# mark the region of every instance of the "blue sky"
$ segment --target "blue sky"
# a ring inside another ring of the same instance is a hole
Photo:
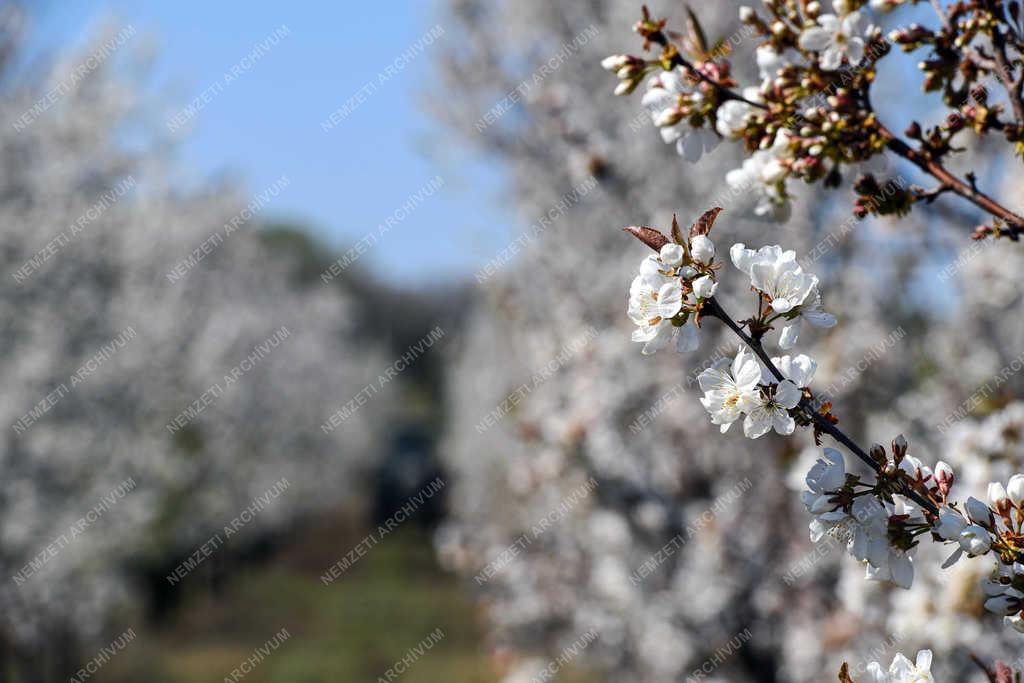
[[[189,178],[202,178],[225,173],[240,179],[255,195],[287,175],[289,185],[264,209],[264,216],[300,220],[333,247],[345,249],[371,231],[438,175],[444,180],[441,189],[425,200],[363,257],[378,271],[411,284],[469,275],[502,248],[516,229],[500,202],[501,176],[497,165],[469,156],[422,112],[417,102],[430,82],[431,61],[440,42],[428,46],[395,75],[380,83],[377,76],[438,23],[429,2],[338,2],[334,0],[278,2],[233,2],[180,0],[48,0],[31,9],[31,53],[50,53],[86,39],[104,20],[130,24],[139,32],[133,40],[153,40],[157,46],[153,86],[168,118],[198,96],[283,24],[288,34],[207,103],[192,120],[180,154]],[[320,124],[370,81],[381,84],[338,125],[325,132]],[[438,41],[455,39],[448,31]]]

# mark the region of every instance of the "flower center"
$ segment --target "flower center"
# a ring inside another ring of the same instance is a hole
[[[852,531],[848,522],[845,520],[837,523],[828,530],[827,534],[836,541],[842,544],[848,544],[852,536]]]

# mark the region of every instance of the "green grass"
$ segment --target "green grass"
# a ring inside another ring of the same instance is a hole
[[[190,592],[169,623],[157,627],[135,628],[137,639],[101,670],[94,680],[125,683],[143,680],[153,683],[191,683],[201,681],[221,681],[279,631],[286,628],[290,636],[240,680],[253,683],[375,682],[410,650],[440,628],[445,636],[396,679],[406,683],[494,683],[502,677],[484,646],[479,610],[457,580],[437,568],[427,533],[404,528],[386,537],[337,580],[326,587],[318,576],[359,540],[353,534],[324,529],[283,552],[270,563],[237,573],[217,596],[194,587],[203,583],[190,576],[181,585]],[[570,675],[561,680],[583,681]]]

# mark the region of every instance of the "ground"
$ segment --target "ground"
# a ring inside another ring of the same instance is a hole
[[[502,678],[495,659],[487,655],[482,626],[482,614],[461,582],[438,568],[427,532],[410,524],[388,536],[328,587],[320,581],[320,574],[358,540],[358,534],[335,525],[325,525],[308,532],[268,560],[235,572],[219,591],[210,591],[202,580],[181,583],[188,592],[183,604],[163,624],[134,627],[138,637],[100,670],[93,680],[123,683],[145,680],[151,683],[191,683],[201,681],[232,681],[231,672],[284,628],[291,635],[239,680],[249,683],[336,683],[386,680],[386,671],[439,628],[445,635],[395,680],[410,683],[449,681],[461,683],[495,683]],[[584,679],[569,674],[556,680],[581,683]]]

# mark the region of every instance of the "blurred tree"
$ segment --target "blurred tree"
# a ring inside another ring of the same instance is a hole
[[[79,669],[116,626],[133,619],[147,581],[172,592],[167,576],[208,542],[214,553],[196,571],[210,576],[265,535],[289,530],[295,521],[361,496],[358,484],[376,450],[370,438],[381,407],[370,402],[330,430],[321,427],[391,361],[385,350],[363,343],[364,325],[352,291],[343,281],[330,286],[310,277],[317,249],[297,232],[260,235],[256,210],[240,189],[225,183],[185,192],[173,182],[174,166],[167,161],[176,144],[148,114],[135,49],[141,41],[128,27],[114,26],[78,51],[62,55],[46,70],[11,73],[22,24],[17,6],[5,4],[0,11],[0,54],[6,56],[0,108],[0,265],[6,285],[0,289],[4,326],[0,333],[4,484],[0,500],[0,639],[5,644],[0,668],[18,681],[55,680]]]

